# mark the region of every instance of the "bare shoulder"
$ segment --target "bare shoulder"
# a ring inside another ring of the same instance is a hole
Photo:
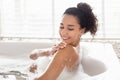
[[[62,49],[59,50],[59,52],[66,53],[71,53],[71,51],[74,52],[74,50],[73,46],[69,45],[66,45],[66,47]]]
[[[73,46],[69,45],[68,45],[64,48],[59,50],[58,53],[59,54],[62,56],[64,56],[62,57],[68,59],[72,57],[74,57],[72,58],[77,57],[76,51],[74,50]]]
[[[79,59],[79,57],[75,50],[74,50],[73,46],[69,45],[68,45],[63,49],[61,49],[59,54],[63,55],[62,59],[63,57],[66,62],[66,66],[70,69],[73,70],[76,66],[78,63],[77,63]]]

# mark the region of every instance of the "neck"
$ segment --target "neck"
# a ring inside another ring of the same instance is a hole
[[[77,47],[79,45],[79,41],[75,43],[73,43],[69,44],[73,46],[73,47]]]

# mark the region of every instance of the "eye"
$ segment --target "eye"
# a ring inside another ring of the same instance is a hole
[[[68,30],[73,31],[71,30],[75,30],[72,28],[68,28]]]

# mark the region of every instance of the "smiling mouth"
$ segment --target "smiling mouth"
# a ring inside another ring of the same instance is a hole
[[[63,40],[69,40],[71,38],[69,37],[62,37]]]

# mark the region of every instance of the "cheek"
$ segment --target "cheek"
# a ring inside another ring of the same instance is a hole
[[[70,36],[73,41],[74,41],[80,36],[77,34],[68,34],[72,36]]]
[[[78,40],[81,36],[81,34],[75,33],[77,34],[73,35],[73,39],[76,40]]]
[[[74,38],[75,40],[79,38],[80,36],[79,35],[75,35]]]

